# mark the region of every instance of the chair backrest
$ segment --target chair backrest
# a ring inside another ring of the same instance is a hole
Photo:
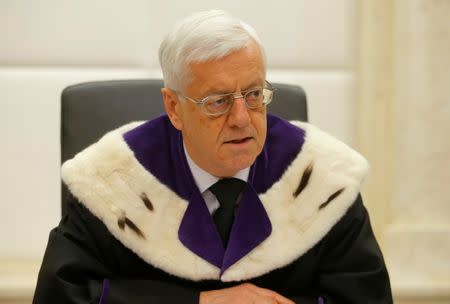
[[[161,79],[144,79],[142,80],[122,80],[87,82],[67,87],[62,93],[61,118],[61,158],[62,162],[72,157],[84,148],[98,140],[103,134],[128,122],[151,119],[163,113],[164,109],[160,89],[164,86]],[[283,84],[273,84],[276,89],[272,103],[268,107],[269,112],[289,120],[307,120],[307,110],[306,95],[301,87]],[[62,214],[65,214],[66,201],[68,197],[67,189],[63,185],[62,194]]]

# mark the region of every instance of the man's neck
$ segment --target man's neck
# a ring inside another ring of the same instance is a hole
[[[192,160],[185,146],[183,145],[184,150],[188,164],[196,184],[200,191],[201,194],[220,179],[220,178],[211,174],[202,168]],[[232,177],[240,179],[247,182],[249,174],[250,166],[239,171]]]

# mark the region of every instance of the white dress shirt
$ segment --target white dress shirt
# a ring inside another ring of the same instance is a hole
[[[188,164],[196,184],[198,187],[205,201],[210,214],[212,214],[218,209],[220,205],[217,199],[213,193],[209,189],[208,191],[209,187],[216,183],[220,178],[216,177],[204,170],[195,163],[190,157],[185,147],[184,146],[184,150],[187,160]],[[249,174],[250,166],[237,172],[233,177],[247,182]]]

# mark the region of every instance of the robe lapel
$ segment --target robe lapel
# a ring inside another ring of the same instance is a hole
[[[234,223],[232,229],[228,245],[225,250],[212,218],[201,195],[197,190],[189,200],[189,204],[180,225],[178,234],[181,242],[190,250],[207,261],[221,269],[221,275],[231,266],[251,251],[267,238],[271,233],[272,227],[266,211],[256,192],[250,184],[247,184],[242,195]]]
[[[180,225],[178,232],[179,239],[186,247],[197,255],[219,268],[221,268],[224,255],[224,248],[221,239],[210,214],[207,208],[203,198],[198,190],[193,192],[193,194],[189,200],[189,204]]]

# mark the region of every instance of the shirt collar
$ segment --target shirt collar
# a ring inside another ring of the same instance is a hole
[[[217,177],[211,174],[200,167],[190,158],[189,154],[183,144],[184,150],[188,164],[196,184],[200,191],[201,194],[211,186],[217,182],[220,178]],[[236,173],[233,177],[247,182],[249,174],[250,166],[246,168],[241,170]]]

